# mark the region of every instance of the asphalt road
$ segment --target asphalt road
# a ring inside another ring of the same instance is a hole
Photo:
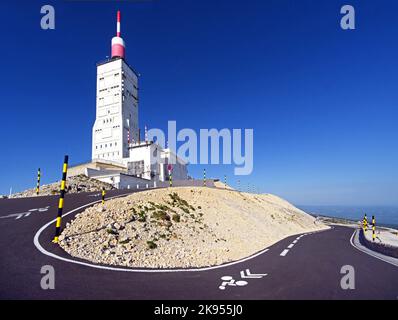
[[[337,226],[330,230],[306,235],[289,237],[268,248],[268,250],[249,259],[235,264],[203,271],[145,272],[136,271],[132,272],[100,269],[61,260],[44,254],[37,249],[33,240],[38,230],[56,217],[58,198],[54,196],[32,198],[0,200],[0,299],[143,299],[147,300],[192,299],[329,299],[398,299],[398,268],[359,251],[351,245],[350,240],[354,229]],[[38,241],[44,250],[60,257],[76,260],[70,257],[57,246],[51,243],[55,226],[51,225],[41,232]],[[64,213],[100,199],[99,193],[66,195]],[[43,276],[40,272],[43,265],[52,265],[55,270],[55,290],[41,290],[40,281]],[[355,290],[342,290],[340,283],[343,276],[340,272],[343,265],[351,265],[355,271]],[[232,277],[235,285],[226,285],[220,289],[225,276]],[[108,197],[123,194],[127,191],[116,191],[108,192]],[[63,219],[64,224],[81,210],[77,210]],[[247,279],[247,268],[252,275]],[[253,274],[261,274],[254,278]]]

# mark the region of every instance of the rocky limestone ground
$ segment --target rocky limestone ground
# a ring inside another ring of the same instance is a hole
[[[67,193],[91,192],[100,191],[103,187],[107,190],[115,189],[112,185],[83,175],[76,175],[78,176],[68,177],[66,184],[66,189]],[[40,191],[39,196],[54,195],[59,194],[60,188],[60,181],[54,183],[40,186]],[[33,197],[37,196],[36,192],[36,188],[32,188],[22,192],[13,194],[9,197],[12,198]]]
[[[104,206],[99,204],[89,208],[77,215],[71,223],[67,224],[60,237],[60,246],[71,255],[97,263],[131,267],[161,268],[198,267],[217,265],[247,257],[286,237],[294,234],[328,228],[324,225],[317,223],[315,219],[282,199],[272,195],[257,195],[213,188],[181,187],[146,191],[107,201]]]

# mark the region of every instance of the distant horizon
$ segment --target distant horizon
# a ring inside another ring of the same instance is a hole
[[[398,226],[398,206],[376,206],[360,205],[356,206],[334,205],[295,205],[299,208],[310,214],[349,219],[350,220],[361,220],[366,213],[369,218],[374,215],[376,219],[376,224],[380,224],[390,226]]]
[[[376,207],[385,208],[398,208],[398,204],[386,205],[372,205],[364,204],[366,205],[360,204],[355,205],[351,204],[346,205],[344,204],[319,204],[321,205],[313,204],[295,204],[295,206],[305,206],[324,207],[350,207],[354,208],[359,207],[364,207],[373,208],[371,207],[378,208]]]

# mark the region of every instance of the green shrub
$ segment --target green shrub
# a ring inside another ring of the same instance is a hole
[[[147,221],[146,220],[146,215],[145,211],[140,211],[139,216],[139,217],[138,221],[143,222]]]
[[[181,218],[179,214],[175,214],[172,216],[172,220],[176,222],[180,222],[180,218]]]
[[[106,228],[106,232],[109,234],[113,234],[115,235],[118,233],[116,231],[110,228],[108,228],[107,230]]]
[[[157,248],[157,244],[153,241],[147,241],[147,244],[149,249],[153,249]]]
[[[170,216],[164,211],[160,211],[162,210],[158,211],[157,211],[152,214],[152,217],[158,220],[165,220],[169,221],[170,220]]]
[[[188,214],[190,213],[189,209],[188,209],[184,207],[180,207],[181,210]]]

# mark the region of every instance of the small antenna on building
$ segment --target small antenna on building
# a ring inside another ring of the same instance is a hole
[[[145,142],[148,143],[148,132],[146,124],[144,128],[145,132],[144,130],[145,136]]]

